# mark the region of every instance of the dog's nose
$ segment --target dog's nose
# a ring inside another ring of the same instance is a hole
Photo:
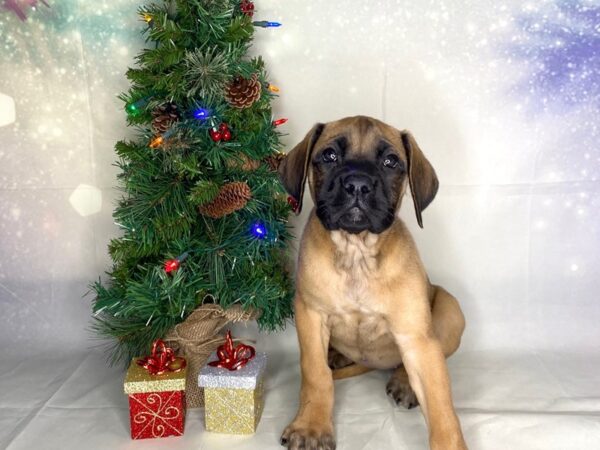
[[[371,179],[366,175],[360,174],[350,174],[345,177],[343,181],[343,185],[347,193],[351,195],[358,196],[362,196],[366,195],[373,190],[373,183]]]

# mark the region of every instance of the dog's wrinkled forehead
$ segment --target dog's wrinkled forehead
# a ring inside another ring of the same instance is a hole
[[[322,132],[315,144],[315,157],[321,149],[334,145],[339,149],[344,157],[355,159],[369,159],[383,149],[394,149],[401,159],[406,158],[399,131],[393,127],[373,118],[362,116],[349,117],[336,121],[327,123],[323,128]]]

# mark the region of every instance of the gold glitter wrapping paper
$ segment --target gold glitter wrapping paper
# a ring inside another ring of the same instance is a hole
[[[198,378],[199,386],[204,387],[205,409],[205,424],[208,431],[232,434],[251,434],[255,432],[262,414],[264,403],[264,378],[267,361],[266,353],[258,353],[241,370],[233,371],[207,365],[201,370]],[[214,353],[207,361],[212,361],[217,359]]]
[[[134,358],[131,363],[127,372],[124,384],[124,390],[126,394],[146,393],[153,392],[176,391],[181,391],[185,390],[186,368],[178,372],[166,372],[160,375],[152,375],[144,368],[136,363],[141,358]]]
[[[262,414],[264,403],[264,385],[263,380],[260,380],[255,389],[206,388],[204,392],[205,398],[205,418],[206,428],[208,431],[231,434],[251,434],[255,432]]]

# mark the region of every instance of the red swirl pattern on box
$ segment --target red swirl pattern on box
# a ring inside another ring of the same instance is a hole
[[[178,436],[182,435],[184,431],[185,413],[185,395],[184,391],[168,391],[164,392],[156,392],[132,394],[129,395],[131,433],[132,439],[160,438],[171,436]]]

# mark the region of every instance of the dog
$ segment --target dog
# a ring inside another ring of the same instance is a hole
[[[353,363],[358,372],[374,369],[394,369],[386,389],[395,402],[409,408],[420,405],[428,426],[430,448],[434,450],[462,450],[467,449],[453,404],[445,358],[457,351],[465,326],[464,316],[456,299],[441,287],[430,283],[410,233],[398,215],[403,196],[409,186],[418,224],[422,227],[422,211],[432,202],[439,188],[435,171],[409,131],[401,131],[374,118],[357,116],[314,126],[300,143],[289,152],[278,167],[279,178],[287,192],[296,200],[299,214],[307,178],[314,205],[300,242],[294,303],[297,334],[299,339],[302,378],[299,409],[295,418],[281,435],[281,444],[292,450],[332,450],[336,447],[332,421],[334,368]]]

